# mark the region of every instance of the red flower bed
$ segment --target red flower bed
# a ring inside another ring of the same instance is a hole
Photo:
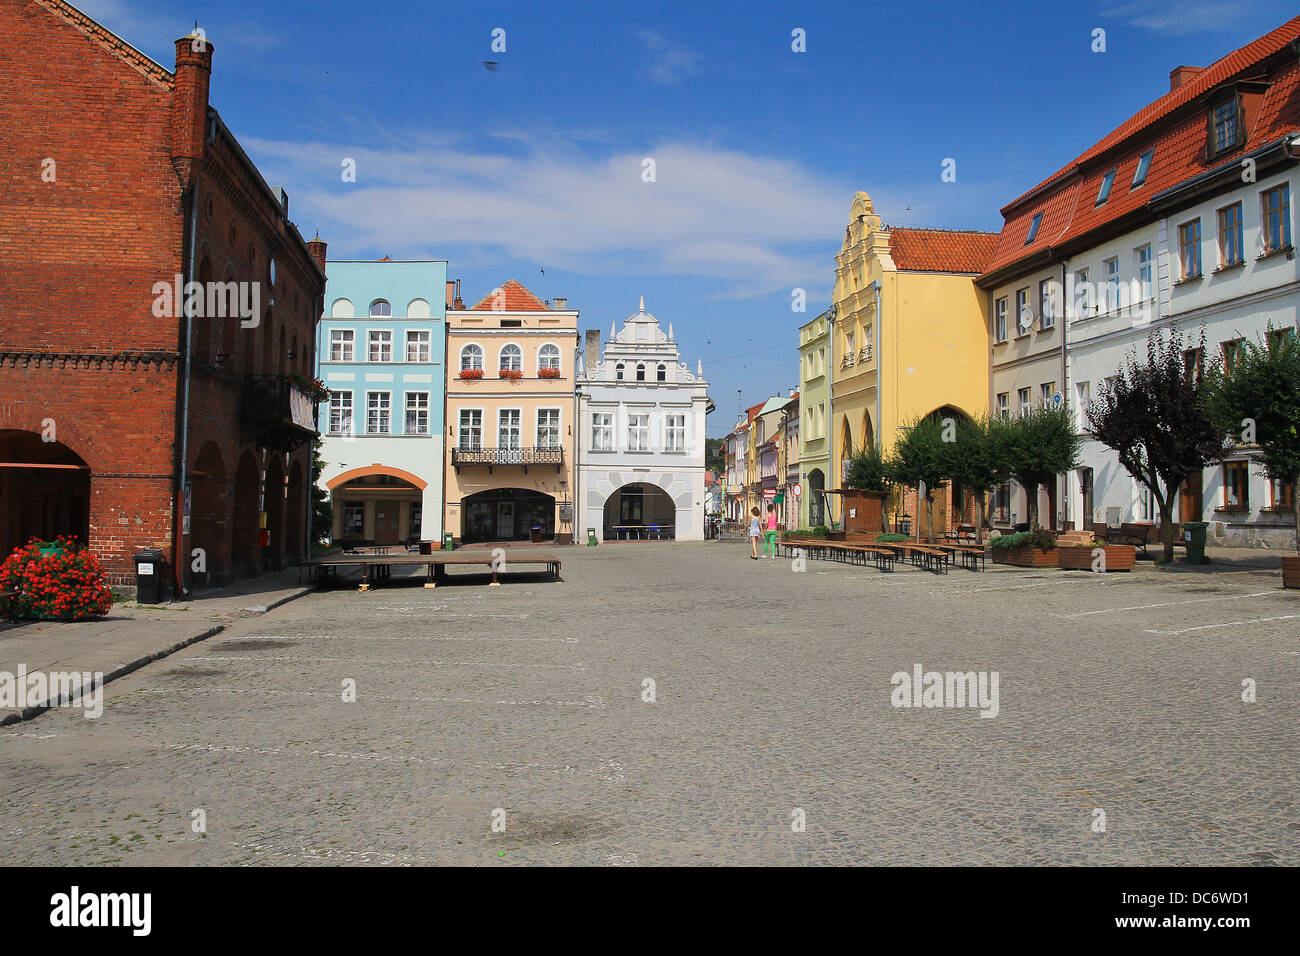
[[[481,379],[484,373],[482,369],[462,369],[459,374],[459,378],[465,380]]]
[[[538,374],[539,378],[546,379],[558,379],[560,376],[560,370],[553,368],[540,368]]]
[[[499,369],[499,376],[504,379],[515,380],[522,378],[522,371],[513,369]]]
[[[17,591],[17,596],[4,602],[4,611],[9,617],[76,621],[101,617],[107,614],[113,602],[105,571],[93,554],[87,550],[74,551],[75,541],[70,538],[59,538],[64,550],[41,554],[41,542],[34,539],[25,546],[14,551],[0,567],[0,590]]]

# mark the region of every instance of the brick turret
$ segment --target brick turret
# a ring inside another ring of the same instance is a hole
[[[192,185],[195,172],[204,155],[207,115],[213,46],[203,35],[191,35],[175,40],[175,74],[171,105],[171,132],[172,140],[171,159],[184,190]]]

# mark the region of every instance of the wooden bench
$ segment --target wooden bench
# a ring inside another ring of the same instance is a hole
[[[973,571],[978,570],[984,570],[986,559],[986,552],[984,547],[979,545],[949,544],[935,546],[957,557],[961,562],[963,567]],[[978,562],[979,568],[975,567]]]
[[[793,557],[796,550],[804,551],[810,558],[834,560],[847,563],[860,563],[864,565],[869,557],[880,571],[892,571],[897,555],[891,550],[881,547],[833,542],[817,539],[810,542],[798,542],[787,538],[779,543],[786,556]]]
[[[431,553],[427,555],[409,554],[349,554],[312,559],[303,563],[312,579],[330,578],[341,566],[359,566],[362,571],[362,582],[357,590],[368,591],[373,581],[389,579],[393,566],[425,566],[427,577],[424,587],[434,588],[444,580],[447,565],[484,565],[490,568],[492,577],[489,586],[500,586],[499,571],[505,567],[519,565],[544,565],[554,581],[560,579],[561,560],[553,554],[525,549],[501,549],[506,553],[500,560],[489,550],[481,550]]]
[[[921,545],[903,542],[879,542],[876,546],[892,549],[909,560],[914,566],[925,567],[928,571],[947,573],[947,567],[950,562],[949,554],[941,549],[927,545]]]
[[[1123,544],[1132,545],[1141,550],[1143,559],[1147,558],[1147,548],[1150,532],[1154,525],[1133,523],[1123,523],[1118,529],[1108,528],[1104,538],[1105,544]]]

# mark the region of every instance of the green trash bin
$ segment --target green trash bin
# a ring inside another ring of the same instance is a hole
[[[446,551],[451,551],[455,549],[454,542],[454,537],[452,533],[445,533],[443,540],[443,549]]]
[[[597,546],[596,532],[594,527],[589,527],[587,530],[587,546]]]
[[[1199,521],[1183,523],[1183,535],[1187,553],[1187,561],[1191,564],[1202,564],[1207,563],[1205,552],[1207,522]]]

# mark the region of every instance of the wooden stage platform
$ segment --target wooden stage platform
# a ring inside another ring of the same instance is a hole
[[[446,583],[446,566],[466,566],[483,565],[490,569],[492,578],[488,586],[500,586],[499,572],[523,565],[543,565],[556,581],[560,580],[561,559],[553,554],[525,549],[499,549],[505,552],[503,557],[494,557],[492,551],[485,550],[441,552],[426,554],[401,553],[391,554],[369,553],[339,554],[313,559],[302,564],[309,572],[309,581],[319,581],[334,577],[340,567],[359,567],[364,575],[358,590],[369,591],[373,582],[390,578],[392,568],[425,565],[427,574],[425,588],[434,588],[440,583]]]

